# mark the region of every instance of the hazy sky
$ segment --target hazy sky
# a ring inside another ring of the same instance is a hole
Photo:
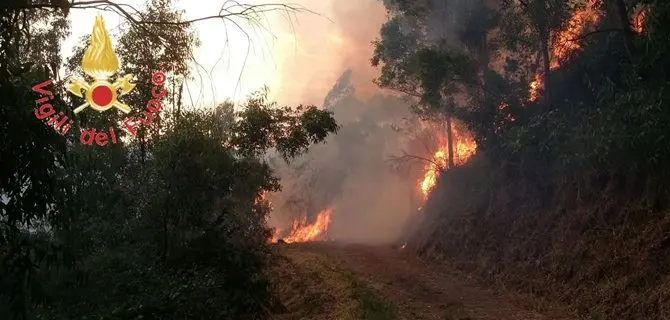
[[[371,82],[376,72],[368,65],[373,50],[371,44],[386,16],[380,0],[272,0],[244,0],[243,3],[258,4],[266,2],[296,4],[307,8],[319,14],[303,13],[290,17],[280,12],[267,14],[266,30],[243,23],[239,25],[252,37],[249,43],[245,34],[231,23],[223,24],[220,20],[200,22],[194,25],[202,44],[194,53],[200,68],[193,64],[192,70],[195,80],[188,83],[189,92],[184,95],[185,102],[208,106],[228,98],[238,100],[267,84],[270,89],[272,98],[283,104],[322,104],[325,95],[343,71],[348,68],[354,69],[354,82],[360,95],[366,96],[377,90]],[[71,10],[70,15],[73,33],[63,46],[63,54],[68,56],[80,37],[91,32],[94,20],[99,11],[88,9]],[[211,15],[219,10],[224,0],[197,0],[178,0],[177,7],[184,10],[188,19]],[[119,32],[118,26],[125,20],[114,13],[103,12],[107,28],[113,36]],[[141,7],[144,0],[116,1]]]

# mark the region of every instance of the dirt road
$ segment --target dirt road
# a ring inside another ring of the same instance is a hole
[[[523,319],[574,319],[556,310],[540,313],[524,309],[514,302],[518,300],[483,289],[462,274],[446,266],[423,261],[397,248],[350,245],[312,243],[292,245],[277,245],[278,252],[285,256],[274,269],[277,288],[285,310],[276,314],[276,319],[308,319],[312,320],[331,319],[343,320],[350,319],[382,320],[390,319],[490,320]]]

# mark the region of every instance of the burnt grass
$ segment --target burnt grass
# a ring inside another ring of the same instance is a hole
[[[500,167],[476,158],[465,167],[456,168],[444,174],[424,209],[425,215],[408,246],[423,256],[446,261],[487,285],[511,291],[529,298],[534,309],[542,310],[549,306],[567,306],[577,317],[591,319],[670,319],[670,216],[661,200],[668,198],[651,179],[629,179],[613,176],[584,176],[559,182],[544,182],[540,179],[502,173]]]

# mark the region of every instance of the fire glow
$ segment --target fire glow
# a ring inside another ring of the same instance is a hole
[[[647,8],[643,8],[638,10],[636,14],[634,14],[634,18],[632,24],[632,30],[637,33],[641,33],[643,32],[645,28],[644,23],[646,19],[648,13],[648,9]]]
[[[581,48],[581,46],[578,40],[587,29],[594,26],[600,22],[601,16],[596,6],[598,1],[590,0],[585,8],[575,11],[568,22],[564,29],[554,34],[552,38],[551,56],[550,63],[550,70],[554,70],[560,67],[561,64],[566,61],[569,56]],[[543,77],[537,73],[534,79],[529,86],[529,98],[530,102],[538,100],[540,90],[544,88]]]
[[[557,33],[555,35],[552,47],[550,69],[556,69],[573,53],[581,48],[579,41],[577,40],[587,28],[594,26],[600,22],[601,16],[596,7],[597,1],[589,1],[586,7],[573,13],[565,28]]]
[[[539,74],[536,74],[534,79],[529,85],[529,100],[532,101],[536,101],[539,96],[540,89],[544,87],[542,76],[538,73]]]
[[[318,213],[315,223],[307,224],[305,217],[302,221],[295,220],[292,225],[290,234],[282,239],[287,243],[295,243],[313,241],[324,240],[324,236],[327,231],[331,221],[332,208],[327,208]]]
[[[419,182],[420,191],[424,199],[426,200],[436,185],[441,171],[448,169],[448,139],[441,134],[438,138],[438,147],[429,163],[424,167],[425,171],[423,177]],[[476,143],[472,137],[464,131],[453,128],[454,152],[454,164],[459,166],[463,164],[475,154],[477,147]]]

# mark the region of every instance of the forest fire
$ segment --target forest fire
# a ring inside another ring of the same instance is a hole
[[[278,242],[280,238],[281,230],[280,228],[274,228],[272,236],[270,240],[270,243],[276,243]]]
[[[544,86],[542,77],[539,73],[537,74],[536,74],[534,79],[529,85],[529,100],[532,102],[536,101],[539,96],[539,92],[542,87]]]
[[[311,224],[306,223],[306,217],[301,221],[295,220],[292,225],[290,234],[282,239],[287,243],[295,243],[322,240],[324,233],[328,230],[331,220],[332,208],[326,208],[318,214],[315,222]]]
[[[425,171],[422,178],[419,183],[420,190],[424,200],[427,199],[430,193],[436,185],[441,171],[448,168],[448,141],[446,136],[439,135],[438,140],[438,147],[432,157],[431,162],[427,163],[424,169]],[[454,148],[454,165],[463,165],[476,151],[477,147],[476,143],[472,137],[464,131],[459,129],[453,128]]]
[[[554,34],[552,38],[550,65],[551,70],[557,69],[572,54],[581,48],[579,41],[577,40],[587,28],[594,26],[600,21],[601,17],[597,7],[598,0],[590,0],[585,8],[580,9],[573,13],[565,28]],[[529,85],[529,100],[532,102],[538,99],[540,90],[544,88],[544,84],[542,76],[538,73]]]
[[[439,150],[434,154],[432,162],[430,162],[426,165],[425,170],[424,178],[420,182],[420,190],[425,200],[428,196],[437,183],[437,179],[442,169],[447,167],[447,161],[446,150],[446,146],[441,146]]]
[[[574,52],[581,48],[579,41],[577,39],[583,34],[584,30],[595,25],[600,21],[601,17],[596,6],[598,1],[590,0],[585,8],[576,11],[571,17],[565,29],[558,32],[553,40],[554,45],[552,47],[550,69],[556,69]]]
[[[643,8],[638,10],[636,14],[634,14],[633,22],[632,23],[632,30],[637,33],[641,33],[643,32],[645,27],[644,24],[645,20],[647,16],[648,12],[647,8]]]

